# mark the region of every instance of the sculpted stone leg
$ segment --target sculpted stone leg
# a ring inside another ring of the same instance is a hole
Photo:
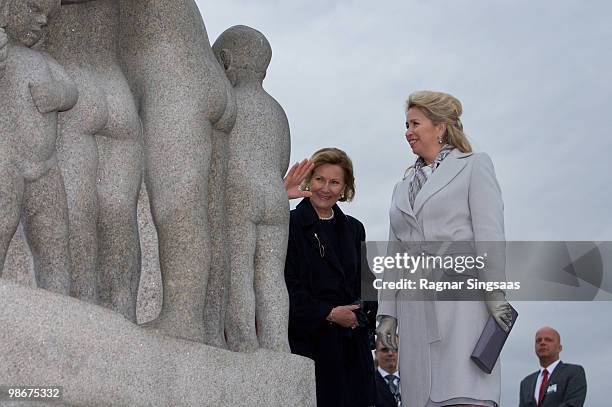
[[[158,235],[163,288],[163,305],[159,318],[149,324],[165,334],[192,340],[203,341],[202,319],[207,276],[210,266],[210,242],[206,212],[207,171],[210,160],[210,139],[213,128],[201,129],[201,118],[196,109],[185,109],[180,120],[164,115],[157,99],[149,103],[145,101],[141,109],[144,127],[146,173],[145,178],[151,204],[151,211]],[[176,123],[176,128],[168,130],[167,123]],[[181,140],[173,140],[170,135],[180,136]],[[172,103],[172,99],[161,98],[165,102]]]
[[[97,230],[99,239],[97,270],[99,300],[101,304],[123,315],[132,322],[136,323],[136,305],[140,275],[140,248],[136,214],[137,200],[142,179],[142,154],[140,140],[119,140],[106,137],[97,137],[100,163],[98,170],[98,183],[97,187],[99,206]]]
[[[288,319],[289,301],[287,289],[284,278],[284,271],[288,232],[287,224],[288,220],[288,212],[284,210],[285,216],[279,213],[279,225],[260,225],[258,228],[255,258],[255,274],[254,287],[257,300],[257,316],[259,344],[263,348],[283,352],[290,352],[288,340]]]
[[[76,129],[72,128],[72,120],[63,120],[67,125],[62,127],[62,132],[57,144],[59,164],[61,168],[67,196],[69,219],[69,239],[73,270],[72,274],[71,295],[77,298],[97,304],[96,281],[96,265],[98,241],[97,236],[96,219],[98,211],[98,206],[96,186],[96,178],[98,162],[97,146],[94,138],[90,135],[81,133]],[[72,116],[71,112],[64,114]]]
[[[241,208],[247,210],[240,212],[236,206],[234,211],[229,211],[230,253],[230,280],[228,304],[226,312],[226,332],[228,346],[230,350],[241,352],[254,352],[259,346],[255,327],[256,315],[256,302],[254,288],[254,274],[253,276],[257,235],[257,225],[247,217],[252,208]]]
[[[24,205],[23,210],[25,234],[33,256],[35,275],[38,286],[61,294],[68,295],[70,290],[71,264],[68,243],[68,215],[64,185],[59,168],[55,165],[48,172],[37,179],[26,183],[24,191]]]
[[[227,140],[228,135],[224,132],[215,129],[213,132],[211,166],[209,175],[208,210],[211,241],[211,262],[204,307],[204,342],[209,345],[221,348],[227,348],[225,333],[225,316],[230,280],[227,230],[226,201],[226,177],[228,161]]]
[[[0,178],[3,182],[0,182],[0,277],[2,277],[2,273],[8,248],[12,238],[16,231],[19,224],[21,213],[21,203],[23,199],[24,187],[24,181],[14,164],[0,151]]]

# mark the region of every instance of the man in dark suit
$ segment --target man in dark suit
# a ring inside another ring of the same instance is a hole
[[[535,352],[539,359],[541,368],[523,379],[520,386],[520,398],[519,407],[583,407],[586,397],[587,387],[584,369],[579,365],[567,364],[559,360],[559,355],[562,349],[559,332],[549,327],[543,327],[537,331],[535,341]]]
[[[378,402],[376,407],[401,407],[401,401],[399,377],[399,372],[397,371],[398,357],[397,350],[393,350],[383,345],[382,342],[377,340],[375,353],[376,365],[376,385]]]

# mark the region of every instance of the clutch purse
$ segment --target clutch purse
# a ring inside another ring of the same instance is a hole
[[[493,316],[489,316],[487,322],[471,355],[471,359],[480,369],[489,374],[491,373],[498,359],[504,345],[510,333],[516,322],[519,313],[510,305],[512,316],[512,324],[509,332],[506,332],[498,325]]]

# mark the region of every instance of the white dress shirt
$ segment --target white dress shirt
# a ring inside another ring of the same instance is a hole
[[[399,370],[398,372],[397,369],[394,373],[390,373],[380,367],[378,367],[378,370],[382,377],[385,378],[387,375],[392,374],[397,377],[400,378]]]
[[[535,388],[534,393],[534,399],[537,403],[543,378],[543,372],[546,368],[541,368],[537,379]],[[559,363],[561,359],[557,359],[557,360],[549,365],[546,369],[548,372],[548,381],[550,381],[550,378],[554,370]]]

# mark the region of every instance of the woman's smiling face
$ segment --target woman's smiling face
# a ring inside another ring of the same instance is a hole
[[[441,124],[435,125],[418,107],[410,107],[406,114],[406,122],[407,130],[405,136],[414,154],[425,159],[427,161],[433,161],[442,146],[439,141],[445,131],[445,126]]]
[[[344,171],[341,166],[334,164],[324,164],[315,168],[310,182],[310,189],[312,193],[310,200],[315,210],[320,217],[325,217],[330,216],[332,208],[340,198],[344,190],[345,185],[344,176]]]

